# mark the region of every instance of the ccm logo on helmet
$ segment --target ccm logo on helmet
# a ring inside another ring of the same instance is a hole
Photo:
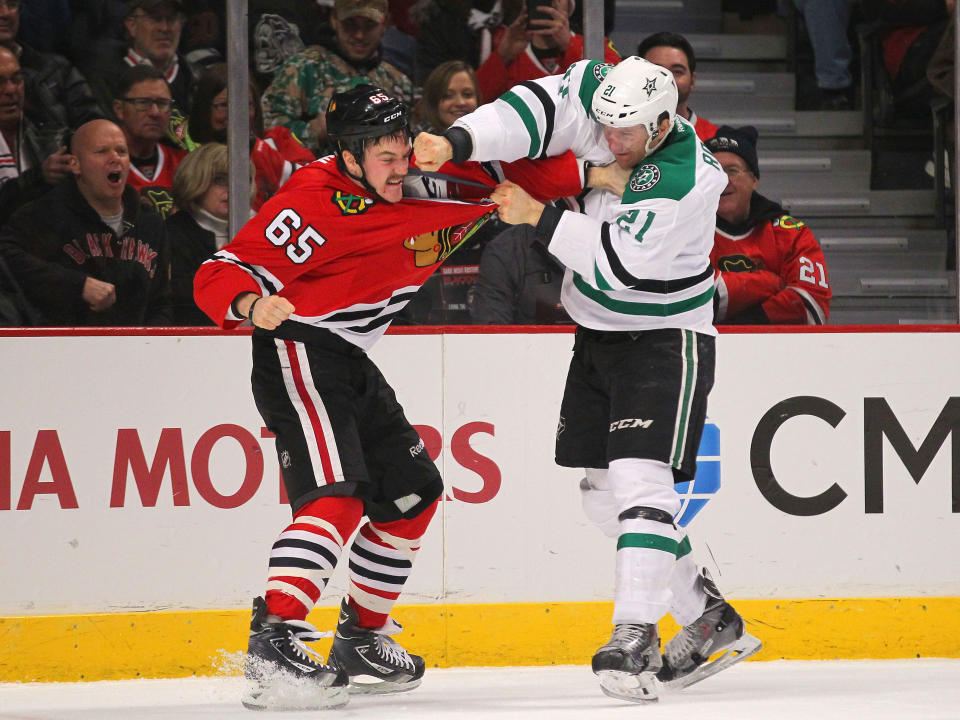
[[[384,124],[392,121],[396,119],[401,116],[402,112],[403,111],[399,111],[395,113],[386,117],[383,121]]]

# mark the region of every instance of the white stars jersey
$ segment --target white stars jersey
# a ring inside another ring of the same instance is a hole
[[[643,330],[659,328],[684,328],[713,335],[713,274],[709,264],[719,197],[728,182],[718,162],[703,146],[691,125],[678,117],[666,139],[635,168],[621,199],[606,191],[592,190],[568,201],[569,206],[581,212],[563,212],[549,241],[549,249],[566,267],[562,296],[564,306],[576,323],[596,330]],[[594,164],[606,164],[615,160],[603,137],[602,127],[589,113],[593,93],[611,66],[595,61],[583,61],[573,64],[565,75],[524,82],[494,102],[458,120],[454,125],[467,129],[473,140],[472,160],[513,160],[557,155],[567,150]]]

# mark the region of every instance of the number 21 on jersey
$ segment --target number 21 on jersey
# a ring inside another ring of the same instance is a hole
[[[824,265],[818,262],[814,262],[802,255],[799,259],[800,268],[799,277],[800,280],[826,288],[828,287]]]

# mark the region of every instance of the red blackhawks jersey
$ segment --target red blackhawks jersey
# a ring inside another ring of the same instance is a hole
[[[186,151],[161,144],[157,144],[157,162],[152,177],[147,177],[135,166],[131,163],[127,184],[133,187],[138,193],[142,199],[146,201],[159,212],[164,220],[172,213],[174,205],[172,193],[174,173],[180,162],[186,155]]]
[[[694,127],[695,133],[700,140],[704,142],[714,137],[718,130],[718,126],[706,119],[698,115],[693,110],[688,108],[690,111],[690,116],[688,120]]]
[[[716,324],[825,324],[828,318],[831,293],[823,253],[814,235],[804,223],[782,212],[782,208],[755,194],[752,202],[764,201],[781,211],[772,219],[768,216],[741,234],[726,232],[718,222],[711,258],[716,274]]]
[[[524,51],[517,56],[510,65],[505,65],[501,56],[495,51],[491,53],[476,71],[477,82],[484,102],[491,102],[511,88],[525,81],[562,73],[573,63],[584,59],[583,48],[583,36],[571,33],[569,45],[563,54],[552,58],[541,58],[536,55],[532,46],[528,43]],[[604,63],[617,64],[621,59],[619,54],[609,39],[605,38],[604,47]],[[496,48],[506,31],[506,27],[500,27],[494,35],[492,47]]]
[[[369,349],[438,266],[490,216],[497,206],[489,201],[477,203],[431,199],[408,199],[392,204],[376,199],[337,169],[335,157],[331,155],[298,170],[243,228],[231,242],[201,266],[194,279],[195,302],[221,327],[233,328],[243,320],[232,314],[231,303],[243,292],[284,295],[296,308],[286,323],[330,331],[363,349]],[[466,172],[472,183],[482,176],[475,164],[467,164]],[[440,169],[456,174],[460,169],[449,164]],[[486,181],[491,189],[496,182],[488,176]],[[558,188],[569,195],[574,188]]]
[[[257,211],[268,198],[274,194],[291,176],[294,170],[315,160],[313,154],[301,144],[287,128],[279,126],[266,132],[263,137],[255,140],[251,153],[251,161],[255,168],[256,195],[251,207]]]

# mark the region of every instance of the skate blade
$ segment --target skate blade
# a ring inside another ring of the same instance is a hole
[[[713,660],[703,664],[687,675],[672,680],[664,681],[663,685],[671,690],[680,690],[706,679],[753,655],[762,648],[762,642],[754,636],[744,633],[741,637],[721,654]]]
[[[420,686],[422,678],[405,682],[392,682],[388,681],[370,682],[356,682],[352,678],[349,687],[350,694],[361,695],[374,695],[407,692]]]
[[[252,689],[245,693],[241,699],[243,706],[248,709],[262,711],[307,711],[336,709],[345,706],[349,700],[348,688],[344,686],[320,688],[314,687],[310,688],[291,686],[282,687],[263,687]]]
[[[637,703],[650,703],[658,701],[658,691],[654,673],[648,672],[635,674],[614,670],[600,670],[595,672],[599,679],[602,691],[609,697]]]

